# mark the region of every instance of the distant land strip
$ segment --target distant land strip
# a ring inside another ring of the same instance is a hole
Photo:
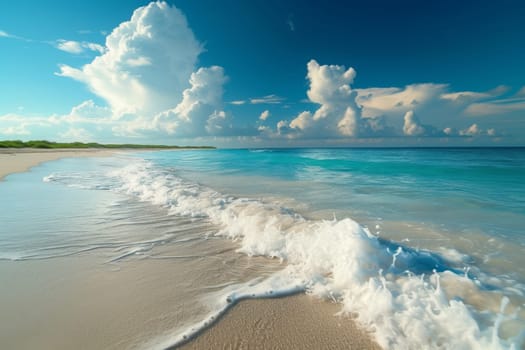
[[[76,142],[70,142],[66,143],[43,140],[22,141],[18,140],[7,140],[3,141],[0,141],[0,148],[26,148],[49,149],[86,149],[90,148],[109,149],[216,149],[212,146],[180,146],[158,145],[125,144],[101,144],[92,142],[88,143]]]

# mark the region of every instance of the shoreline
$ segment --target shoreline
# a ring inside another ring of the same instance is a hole
[[[32,168],[46,162],[56,160],[63,158],[76,157],[103,157],[110,156],[118,152],[118,150],[84,149],[33,149],[23,148],[19,149],[11,148],[12,149],[7,148],[3,149],[0,149],[0,181],[5,180],[5,177],[12,174],[27,172]]]
[[[225,348],[276,349],[318,349],[322,348],[341,349],[382,349],[374,341],[371,334],[359,328],[355,321],[348,317],[337,316],[341,306],[303,294],[298,294],[279,298],[243,300],[230,309],[212,325],[187,342],[173,348],[182,349]],[[73,149],[56,150],[40,149],[0,149],[0,181],[10,174],[25,172],[45,162],[70,157],[104,157],[113,155],[118,152],[127,150]],[[74,338],[57,336],[54,340],[57,348],[66,348],[75,345]],[[110,296],[91,301],[93,310],[105,309],[114,292]],[[153,339],[142,339],[147,343],[156,338],[155,329],[159,331],[165,326],[169,328],[169,321],[164,314],[163,319],[164,326],[159,325],[147,330],[146,334],[152,335]],[[92,265],[83,273],[95,276],[108,276],[97,272],[98,268]],[[67,312],[60,320],[65,324],[75,321]],[[11,271],[16,271],[25,266],[33,266],[34,263],[26,262]],[[21,288],[27,290],[33,290],[43,287],[28,282],[33,288]],[[163,305],[155,303],[155,307],[149,305],[153,313]],[[103,333],[103,340],[108,341],[114,336]],[[95,327],[95,323],[87,322],[83,327]],[[11,270],[9,263],[0,265],[0,267]],[[129,305],[122,309],[127,309],[134,304],[133,299],[129,299]],[[48,305],[44,298],[39,305]],[[134,279],[126,274],[126,281]],[[93,294],[101,292],[94,287]],[[138,292],[138,298],[144,298],[143,294]],[[118,290],[111,282],[107,287],[111,286]],[[25,271],[29,275],[34,272]],[[146,325],[137,320],[138,324]],[[103,285],[107,282],[99,281]],[[82,309],[83,314],[88,311]],[[162,272],[156,275],[163,276]],[[54,261],[47,264],[53,265]],[[36,266],[43,265],[39,262]]]

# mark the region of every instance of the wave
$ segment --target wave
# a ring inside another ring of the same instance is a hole
[[[458,348],[487,349],[517,348],[523,345],[525,334],[518,325],[523,324],[515,299],[492,291],[494,284],[484,282],[495,278],[463,270],[445,257],[434,252],[415,249],[374,236],[368,230],[349,218],[328,220],[310,220],[276,203],[225,195],[206,187],[180,178],[171,170],[157,167],[146,161],[138,161],[108,174],[112,190],[126,193],[147,202],[165,207],[174,215],[208,219],[220,228],[216,234],[239,242],[238,251],[251,256],[263,256],[279,259],[287,263],[282,271],[264,281],[256,280],[246,284],[231,286],[210,298],[210,303],[214,311],[200,323],[179,331],[157,346],[162,347],[184,342],[214,321],[229,307],[239,300],[247,298],[270,297],[302,291],[342,304],[341,313],[354,318],[363,327],[370,331],[382,347],[392,349],[454,349]],[[66,181],[60,175],[46,177],[45,181]],[[506,292],[523,296],[522,286]],[[98,189],[105,188],[91,181],[82,185]],[[480,298],[491,307],[475,304]],[[470,290],[470,295],[461,294],[462,290]]]

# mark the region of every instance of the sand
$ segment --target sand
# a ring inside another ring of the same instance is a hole
[[[112,155],[116,152],[112,150],[88,149],[65,149],[61,150],[47,149],[0,149],[0,181],[9,174],[24,172],[37,165],[44,162],[58,159],[68,157],[106,156]]]
[[[233,307],[222,319],[189,343],[178,348],[181,349],[300,349],[311,350],[324,349],[382,349],[371,338],[371,336],[358,328],[350,318],[336,315],[341,306],[302,294],[294,296],[272,299],[262,299],[246,300]]]
[[[87,256],[35,261],[0,261],[0,307],[5,318],[11,320],[0,327],[0,347],[14,348],[67,349],[73,348],[96,349],[143,348],[158,336],[172,333],[180,312],[186,307],[176,305],[187,298],[178,292],[177,283],[187,278],[184,274],[190,271],[176,271],[170,261],[137,261],[115,271],[113,266],[101,263],[101,257]],[[302,294],[288,297],[272,299],[246,300],[234,306],[217,322],[186,344],[182,345],[181,349],[380,349],[369,334],[358,328],[350,318],[336,316],[340,306]],[[23,172],[43,162],[66,157],[108,156],[116,152],[108,150],[22,150],[2,149],[0,153],[0,180],[10,173]]]

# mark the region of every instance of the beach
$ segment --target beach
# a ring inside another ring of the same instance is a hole
[[[179,263],[181,257],[203,253],[190,245],[165,246],[157,252],[156,259],[128,258],[128,253],[119,253],[123,248],[88,245],[84,250],[44,255],[39,255],[40,249],[26,256],[0,259],[0,308],[5,320],[11,320],[0,329],[0,346],[8,348],[68,349],[73,348],[95,349],[162,348],[169,345],[177,329],[197,320],[208,312],[200,306],[194,292],[197,287],[179,288],[198,274],[202,284],[218,285],[211,290],[220,290],[220,286],[231,277],[220,277],[222,269],[214,270],[215,261],[228,261],[235,253],[235,264],[239,269],[235,276],[240,281],[248,280],[258,275],[271,273],[284,267],[278,261],[268,262],[261,258],[251,258],[234,252],[228,240],[207,241],[206,255],[215,258],[209,263],[203,263],[201,259],[186,263]],[[342,308],[338,305],[301,294],[273,299],[244,300],[233,306],[209,328],[201,331],[181,348],[196,349],[213,348],[276,349],[378,349],[370,334],[358,328],[350,318],[334,316]],[[113,155],[115,151],[83,150],[0,150],[0,177],[23,172],[48,161],[64,158],[105,157]],[[122,234],[144,234],[142,225],[130,221],[122,230]],[[87,206],[79,222],[86,222],[92,214]],[[131,217],[145,216],[143,207],[137,207]],[[79,226],[73,221],[66,229],[74,232]],[[148,215],[165,216],[153,207]],[[52,198],[39,200],[53,204]],[[0,186],[11,186],[4,179]],[[35,213],[35,221],[43,214]],[[33,219],[32,214],[27,214],[27,219]],[[22,182],[21,189],[28,185]],[[37,190],[33,195],[40,197]],[[173,224],[168,222],[159,225]]]
[[[257,299],[242,301],[234,307],[218,322],[205,331],[192,341],[180,347],[180,349],[301,349],[364,349],[377,350],[381,349],[371,338],[371,336],[357,327],[355,323],[349,317],[337,316],[340,306],[305,295],[297,295],[274,299]]]
[[[522,347],[525,311],[520,307],[525,301],[522,227],[525,220],[521,199],[525,194],[522,182],[525,154],[521,149],[365,150],[342,149],[133,151],[4,151],[0,155],[3,180],[0,184],[0,307],[5,320],[0,329],[0,347],[52,349],[150,349],[182,348],[378,349],[433,348],[506,349]]]
[[[8,174],[23,172],[41,163],[67,157],[77,157],[108,156],[116,152],[112,150],[88,149],[64,149],[60,150],[52,149],[24,149],[0,148],[0,181]]]

